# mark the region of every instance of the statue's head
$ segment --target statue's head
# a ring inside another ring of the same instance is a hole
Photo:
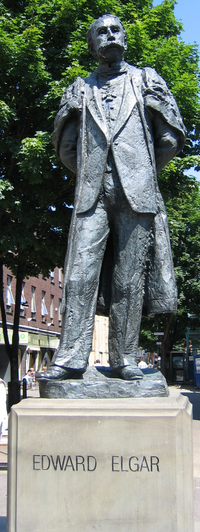
[[[123,58],[124,52],[127,48],[126,39],[126,31],[122,23],[116,15],[106,14],[99,18],[94,22],[90,26],[87,33],[87,39],[89,52],[98,58],[99,62],[104,63],[110,63],[121,60]]]

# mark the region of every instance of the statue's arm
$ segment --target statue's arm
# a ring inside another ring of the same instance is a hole
[[[164,167],[179,151],[179,135],[176,129],[173,129],[163,118],[160,114],[154,111],[152,122],[152,126],[154,142],[154,147],[157,173],[159,173]]]
[[[143,88],[143,93],[147,119],[149,122],[153,138],[157,170],[158,174],[166,164],[176,155],[181,151],[185,143],[186,129],[183,123],[178,107],[174,98],[163,79],[159,76],[155,70],[151,68],[145,68],[143,76],[144,85]]]
[[[63,128],[62,135],[61,133],[59,144],[59,156],[63,164],[74,173],[78,172],[77,171],[77,147],[78,131],[79,117],[75,113],[70,115]]]
[[[82,78],[78,78],[71,86],[67,88],[60,102],[60,108],[56,116],[54,124],[53,143],[56,149],[57,154],[61,159],[64,165],[74,172],[76,172],[77,150],[77,142],[78,136],[80,115],[82,110],[82,104],[83,82]]]

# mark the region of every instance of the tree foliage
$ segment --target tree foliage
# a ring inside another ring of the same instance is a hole
[[[195,178],[185,175],[185,168],[187,168],[187,160],[190,165],[192,160],[195,165],[196,158],[177,158],[171,161],[163,172],[161,186],[167,209],[174,263],[176,277],[178,290],[178,313],[174,315],[160,315],[155,318],[154,323],[150,320],[145,318],[143,321],[143,327],[141,333],[141,343],[149,350],[154,351],[156,347],[156,340],[154,334],[157,330],[165,332],[162,348],[164,361],[164,355],[171,350],[173,346],[183,349],[185,335],[187,327],[199,327],[200,313],[200,198],[199,185]],[[194,317],[191,322],[190,316]]]
[[[166,200],[170,221],[174,256],[181,301],[188,310],[196,305],[195,286],[199,290],[196,258],[194,254],[194,242],[198,251],[198,232],[196,223],[199,215],[199,192],[194,181],[185,176],[184,169],[194,166],[199,169],[199,102],[198,98],[199,84],[198,53],[196,45],[187,45],[179,38],[182,26],[174,16],[174,0],[164,0],[160,6],[153,7],[152,0],[67,0],[4,0],[0,5],[0,124],[0,146],[1,168],[0,172],[1,262],[9,267],[15,276],[20,278],[42,272],[46,275],[54,266],[63,264],[71,210],[67,208],[73,202],[74,176],[65,171],[55,153],[51,143],[54,118],[58,108],[60,98],[66,86],[78,76],[87,76],[96,66],[95,59],[88,54],[85,37],[89,24],[100,15],[110,12],[119,16],[126,27],[128,39],[127,61],[138,66],[153,66],[165,79],[176,98],[188,131],[188,139],[183,153],[160,175],[160,184]],[[17,340],[10,356],[17,364]],[[196,281],[192,281],[195,270]],[[186,207],[188,216],[183,212]],[[16,368],[13,374],[16,378]]]

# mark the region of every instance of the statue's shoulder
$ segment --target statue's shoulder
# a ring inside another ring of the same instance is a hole
[[[127,67],[127,72],[128,72],[130,77],[134,79],[132,80],[138,80],[138,81],[142,80],[142,69],[139,68],[132,65],[128,63],[126,63]]]
[[[143,75],[145,75],[145,76],[150,78],[151,79],[155,79],[160,78],[160,77],[155,68],[147,66],[142,68]]]
[[[142,72],[142,69],[128,63],[126,63],[127,69],[130,75],[140,76]]]
[[[96,70],[87,77],[83,78],[81,77],[77,77],[77,78],[72,84],[67,87],[61,99],[60,106],[61,107],[65,106],[66,104],[70,105],[70,101],[74,106],[75,102],[80,105],[81,100],[87,86],[89,85],[90,87],[96,84],[97,75],[97,71]]]
[[[167,85],[165,81],[158,73],[155,68],[151,67],[145,67],[142,69],[143,77],[143,78],[145,85],[154,88],[156,88],[156,86],[160,86],[166,93],[168,90]]]
[[[141,91],[145,85],[149,83],[151,84],[154,80],[158,80],[159,75],[158,77],[156,70],[150,67],[139,68],[129,64],[127,64],[128,66],[128,71],[131,78],[135,86],[137,85],[139,90],[140,87]]]
[[[88,86],[93,87],[91,86],[96,85],[97,81],[97,70],[94,70],[88,77],[84,78],[83,77],[84,86]]]
[[[66,88],[64,93],[61,99],[60,106],[61,107],[64,105],[68,102],[78,100],[80,99],[82,92],[84,88],[84,79],[80,77],[76,77],[78,78],[70,85]]]
[[[163,79],[157,72],[155,68],[147,66],[148,67],[139,68],[129,64],[127,64],[129,73],[135,80],[141,81],[141,83],[150,84],[162,84],[166,85],[165,81]]]

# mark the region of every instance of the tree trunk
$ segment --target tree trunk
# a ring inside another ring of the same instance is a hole
[[[161,372],[166,378],[166,347],[164,341],[163,342],[161,348]]]
[[[21,385],[20,381],[17,380],[17,381],[8,382],[8,412],[10,412],[11,407],[15,404],[19,403],[21,399],[20,387]]]
[[[18,267],[16,281],[15,307],[13,330],[12,344],[11,357],[10,364],[11,362],[11,382],[18,381],[18,360],[19,338],[19,329],[20,311],[21,299],[22,285],[24,272],[23,265],[19,263]]]
[[[13,404],[17,404],[21,399],[20,388],[20,384],[18,373],[18,361],[19,339],[19,329],[20,311],[21,299],[22,285],[24,272],[23,265],[19,263],[18,267],[16,281],[15,307],[13,330],[12,345],[10,361],[11,371],[11,381],[8,386],[8,404],[9,410]]]
[[[172,313],[171,313],[167,315],[166,324],[165,328],[164,335],[161,347],[161,370],[162,374],[166,377],[166,356],[167,354],[170,350],[170,328],[172,323],[173,315]]]
[[[6,319],[6,314],[4,300],[4,292],[3,273],[3,263],[1,259],[0,261],[0,305],[2,318],[2,322],[3,332],[5,344],[6,353],[7,353],[9,360],[11,360],[11,348],[8,337],[8,333]]]
[[[21,296],[22,286],[24,271],[23,264],[19,264],[16,279],[16,284],[15,307],[13,329],[12,345],[10,345],[8,337],[8,333],[4,300],[3,270],[3,264],[1,260],[0,267],[0,302],[2,317],[2,322],[5,345],[5,347],[10,363],[11,376],[11,380],[8,384],[8,410],[10,411],[11,406],[19,402],[21,398],[20,395],[20,383],[18,377],[18,360],[19,338],[19,326],[20,312]]]

